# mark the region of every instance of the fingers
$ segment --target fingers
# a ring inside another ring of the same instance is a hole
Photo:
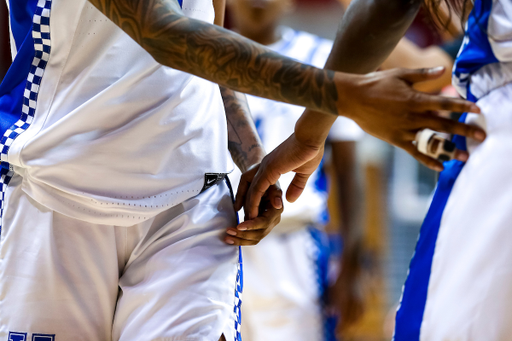
[[[254,176],[256,175],[260,165],[258,164],[242,174],[237,192],[234,206],[236,211],[240,210],[246,200],[247,194]]]
[[[261,200],[266,194],[270,187],[278,183],[280,174],[276,172],[273,176],[271,166],[260,167],[249,188],[245,205],[245,212],[248,219],[255,219],[258,215]],[[269,192],[272,196],[273,202],[271,204],[282,207],[282,198],[280,205],[277,197],[281,198],[283,193],[278,190],[272,190]]]
[[[262,215],[252,220],[245,221],[238,225],[237,228],[229,228],[226,233],[224,240],[227,244],[234,245],[256,245],[267,235],[271,232],[274,227],[280,222],[280,218],[283,211],[282,208],[278,210],[273,208],[269,203],[267,203],[268,207],[262,214]]]
[[[247,191],[249,190],[250,186],[251,183],[245,179],[243,175],[242,175],[236,195],[234,207],[236,212],[237,211],[238,211],[242,208],[243,204],[246,200]]]
[[[278,185],[272,185],[264,196],[263,207],[259,216],[253,219],[244,221],[235,228],[229,228],[226,233],[224,240],[227,244],[236,245],[257,245],[280,221],[283,210],[282,199],[281,202],[281,207],[277,210],[271,202],[276,197],[280,197],[282,195],[282,191]]]
[[[405,150],[412,156],[427,167],[436,171],[440,172],[444,170],[444,168],[441,162],[430,157],[418,151],[416,147],[412,143],[406,144],[405,144],[400,147]]]
[[[224,239],[224,242],[230,245],[239,246],[253,246],[258,244],[259,242],[260,241],[248,240],[236,237],[229,236]]]
[[[266,199],[270,202],[274,209],[279,210],[281,210],[283,207],[282,195],[283,193],[281,189],[279,184],[278,183],[275,185],[271,186],[268,190],[266,194]]]
[[[460,150],[456,150],[455,152],[455,156],[454,158],[459,161],[466,162],[468,160],[469,156],[468,152]]]
[[[461,99],[441,96],[433,95],[426,94],[418,92],[415,100],[413,105],[416,111],[420,112],[433,111],[441,111],[439,110],[448,111],[462,113],[467,112],[476,113],[480,113],[480,108],[475,104],[471,102]]]
[[[253,219],[257,217],[261,200],[267,190],[271,185],[264,177],[255,178],[255,181],[252,183],[247,196],[245,208],[245,212],[248,219]]]
[[[259,243],[268,233],[264,230],[248,231],[242,232],[235,229],[230,229],[226,231],[227,235],[225,239],[227,244],[236,245],[241,245],[235,243],[238,241],[245,241],[251,244],[243,244],[246,245],[255,245]],[[231,240],[234,243],[230,243]]]
[[[308,180],[311,174],[304,174],[297,173],[295,176],[287,190],[286,194],[286,198],[288,202],[292,203],[296,201],[300,196],[304,190]]]
[[[448,119],[436,116],[430,115],[425,115],[425,119],[420,122],[422,126],[433,130],[438,132],[442,132],[464,136],[469,137],[481,142],[485,140],[486,136],[485,131],[479,127],[473,126],[468,125],[463,123]]]
[[[412,84],[425,81],[436,79],[443,75],[445,71],[445,67],[438,67],[434,68],[412,69],[399,69],[400,78]]]
[[[414,105],[415,109],[421,112],[442,110],[463,113],[463,112],[480,113],[480,110],[476,104],[465,100],[440,96],[430,95],[418,92]],[[440,77],[445,71],[444,67],[439,67],[435,68],[429,68],[412,70],[408,69],[401,69],[397,70],[400,78],[411,84],[435,79]]]

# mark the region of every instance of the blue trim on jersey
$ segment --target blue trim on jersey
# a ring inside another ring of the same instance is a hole
[[[183,0],[177,0],[181,8],[183,7]]]
[[[3,130],[0,141],[0,159],[1,163],[0,182],[0,235],[1,230],[5,193],[7,187],[14,173],[8,162],[8,152],[14,140],[29,127],[34,118],[40,86],[49,58],[51,49],[50,36],[50,17],[52,0],[29,0],[24,2],[20,1],[18,5],[25,4],[25,6],[14,6],[11,10],[11,17],[19,23],[13,27],[19,39],[21,33],[27,33],[13,64],[9,70],[7,79],[0,86],[0,107],[0,126]],[[21,24],[27,25],[26,16],[31,3],[36,4],[32,16],[32,24],[28,26],[29,31],[25,32]],[[19,71],[21,75],[12,75]],[[23,75],[24,80],[20,79],[16,82]]]
[[[465,35],[465,42],[456,61],[454,71],[454,76],[458,78],[460,83],[469,83],[469,76],[474,73],[486,65],[499,62],[492,49],[487,32],[490,16],[493,4],[493,0],[476,0],[472,11],[468,19],[467,28]],[[467,89],[467,96],[470,96],[471,92],[468,84]]]
[[[16,0],[10,0],[10,19],[11,29],[14,39],[17,52],[16,57],[0,85],[0,136],[4,135],[6,131],[20,119],[22,110],[25,87],[35,53],[34,42],[32,37],[33,17],[37,7],[37,0],[30,0],[26,1]]]
[[[327,176],[324,163],[326,162],[323,158],[317,170],[316,178],[314,181],[314,185],[317,192],[323,193],[327,194],[328,190],[328,176]],[[324,225],[328,223],[330,217],[327,205],[317,218],[317,222]]]
[[[235,332],[235,336],[234,341],[242,341],[241,331],[242,317],[241,307],[242,305],[242,296],[244,283],[243,278],[243,262],[242,249],[239,245],[239,253],[238,268],[236,277],[235,294],[235,299],[234,308],[233,312],[235,316],[234,326]],[[225,177],[225,182],[229,189],[230,193],[233,203],[235,202],[234,192],[230,181],[228,176]],[[240,224],[239,215],[235,212],[237,219],[237,224]]]
[[[465,163],[455,160],[444,163],[445,170],[441,172],[437,188],[431,205],[421,229],[414,256],[411,261],[408,277],[405,283],[400,306],[396,316],[396,323],[394,341],[419,341],[423,316],[426,304],[430,276],[434,253],[442,216],[447,202],[455,182]],[[466,139],[457,135],[453,140],[459,149],[466,150]],[[459,121],[464,122],[467,115],[465,113]]]
[[[314,227],[308,227],[308,231],[314,244],[314,257],[313,261],[316,274],[319,302],[322,318],[322,339],[326,341],[336,341],[336,327],[338,319],[338,316],[334,314],[332,309],[329,309],[328,295],[329,281],[329,265],[331,254],[330,250],[329,239],[326,233]]]
[[[264,141],[265,137],[264,131],[262,126],[263,118],[261,117],[259,117],[254,119],[254,123],[258,134],[261,140]]]

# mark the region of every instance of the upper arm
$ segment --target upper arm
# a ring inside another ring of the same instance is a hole
[[[8,13],[6,5],[4,1],[0,1],[0,82],[4,76],[11,63],[11,56],[10,51],[9,40]]]
[[[91,3],[107,17],[117,25],[137,42],[142,46],[144,41],[149,36],[157,36],[163,33],[171,26],[176,26],[180,18],[184,16],[180,6],[177,0],[87,0]]]

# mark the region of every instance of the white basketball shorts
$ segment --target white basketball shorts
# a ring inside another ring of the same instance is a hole
[[[240,266],[239,248],[223,244],[222,237],[227,227],[236,225],[236,218],[228,185],[224,181],[193,198],[145,222],[129,227],[99,225],[73,219],[50,210],[26,195],[21,188],[22,177],[15,175],[6,189],[0,245],[0,340],[17,341],[153,341],[218,341],[223,333],[227,341],[238,340],[240,336],[234,328],[238,326]]]
[[[327,314],[324,295],[327,287],[328,275],[329,250],[327,236],[323,232],[313,228],[303,228],[296,231],[283,234],[273,233],[268,236],[256,246],[244,249],[244,274],[245,278],[242,334],[245,341],[323,341],[334,340],[335,319]]]
[[[457,146],[470,152],[470,158],[466,164],[459,161],[451,161],[445,164],[445,169],[441,174],[433,201],[421,230],[415,254],[411,262],[408,278],[405,284],[401,305],[398,311],[394,340],[399,341],[435,341],[444,340],[479,341],[483,340],[498,341],[512,339],[512,83],[491,92],[476,103],[482,108],[482,115],[467,115],[466,122],[475,122],[487,130],[487,139],[482,143],[459,137],[455,139]]]

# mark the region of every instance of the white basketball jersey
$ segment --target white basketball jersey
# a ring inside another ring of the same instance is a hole
[[[51,209],[75,218],[95,223],[129,226],[154,216],[160,212],[198,194],[203,187],[206,173],[228,173],[233,168],[228,153],[225,113],[218,85],[183,72],[160,65],[141,47],[86,0],[9,0],[14,62],[0,88],[0,133],[4,136],[0,144],[4,182],[8,182],[7,168],[23,175],[23,189],[33,198]],[[213,23],[214,15],[212,0],[182,0],[183,13],[189,17]]]
[[[512,81],[512,2],[508,0],[474,0],[473,9],[468,18],[464,41],[454,67],[453,82],[462,96],[470,100],[475,101],[485,96],[491,91]]]
[[[248,95],[248,102],[258,131],[266,151],[270,152],[291,135],[294,131],[295,124],[304,111],[303,107],[296,106]],[[311,177],[302,196],[294,204],[286,203],[281,222],[276,230],[289,231],[312,224],[323,223],[327,222],[327,179],[324,171],[321,166]],[[281,32],[282,36],[281,40],[267,47],[279,53],[304,63],[323,68],[332,48],[333,42],[305,32],[296,31],[290,28],[282,27]],[[332,128],[328,139],[334,141],[354,141],[360,139],[364,134],[357,124],[347,118],[339,117]],[[289,173],[281,176],[280,183],[284,189],[288,188],[295,173]],[[239,170],[230,175],[234,184],[238,184],[240,175]]]

